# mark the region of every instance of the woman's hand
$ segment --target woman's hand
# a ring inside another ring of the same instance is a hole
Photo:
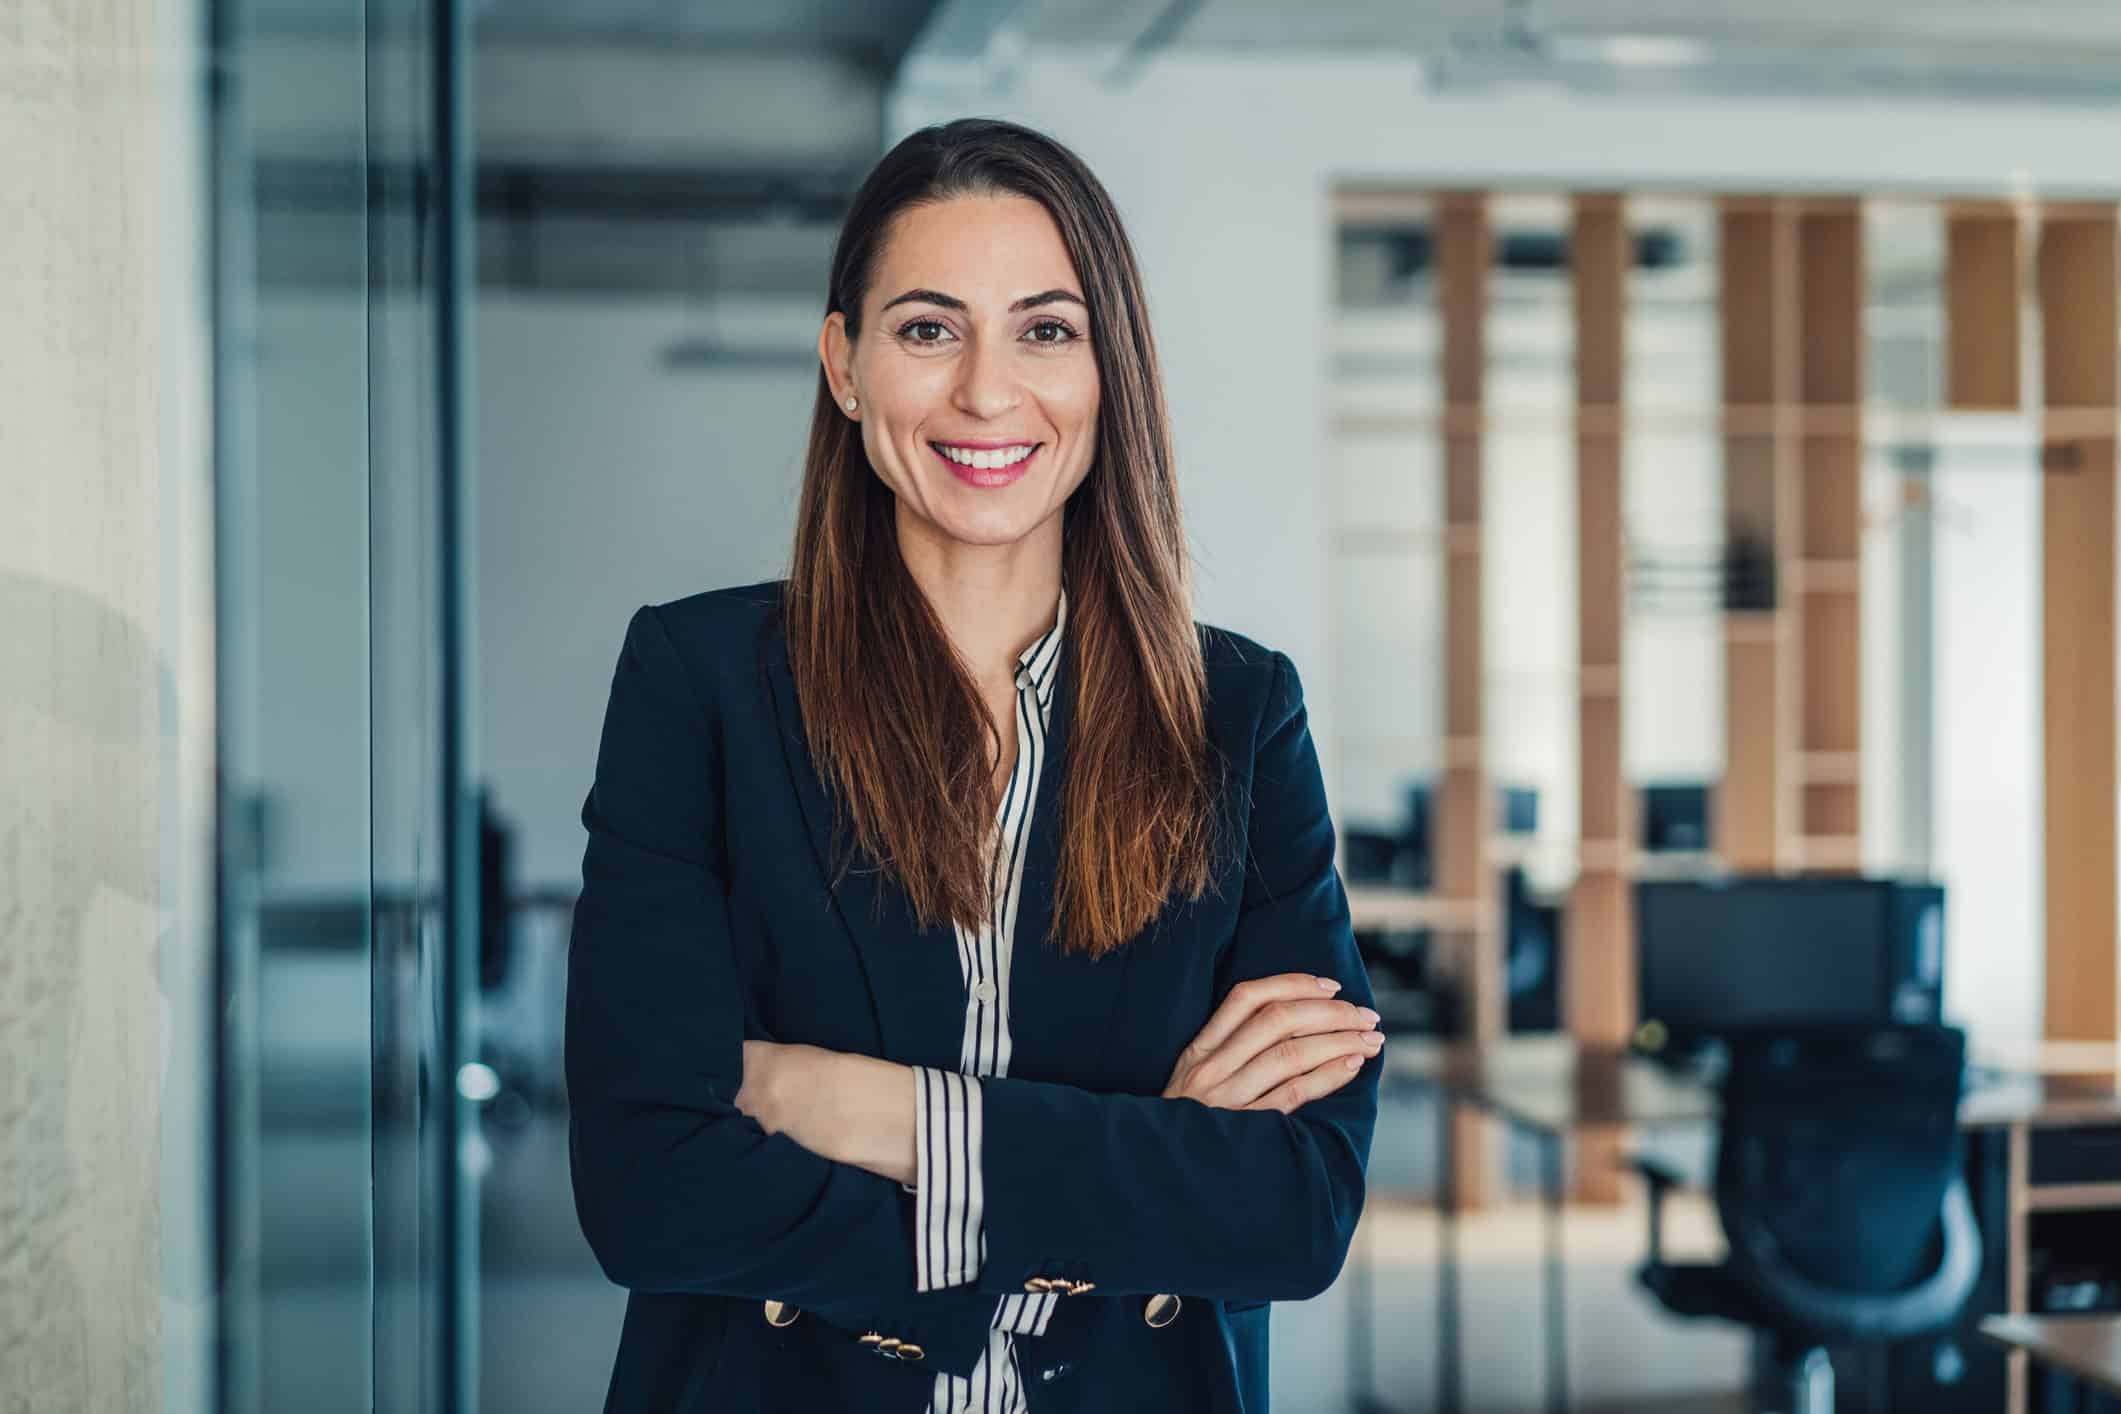
[[[785,1109],[787,1093],[794,1088],[785,1083],[792,1065],[784,1066],[784,1060],[799,1065],[800,1057],[790,1055],[801,1048],[769,1042],[746,1040],[743,1044],[742,1082],[734,1102],[739,1111],[759,1124],[769,1135],[783,1132],[790,1127]]]
[[[1340,983],[1294,972],[1238,983],[1181,1055],[1162,1096],[1191,1098],[1216,1108],[1292,1111],[1346,1085],[1383,1046],[1376,1012],[1332,999]]]
[[[815,1154],[910,1184],[915,1176],[913,1079],[910,1068],[874,1058],[812,1046],[747,1040],[743,1044],[743,1080],[735,1100],[736,1107],[770,1134],[783,1134]]]

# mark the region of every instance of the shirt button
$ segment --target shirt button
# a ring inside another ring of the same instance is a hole
[[[992,982],[983,980],[973,988],[973,994],[980,1002],[991,1003],[996,999],[997,991]]]

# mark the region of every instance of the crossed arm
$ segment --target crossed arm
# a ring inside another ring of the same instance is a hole
[[[1352,1082],[1366,1060],[1380,1054],[1383,1040],[1374,1009],[1333,999],[1343,985],[1332,978],[1290,972],[1236,985],[1182,1056],[1161,1098],[1191,1100],[1220,1109],[1293,1111]],[[785,1133],[810,1152],[910,1185],[916,1182],[921,1134],[918,1067],[806,1045],[747,1040],[743,1045],[743,1081],[734,1104],[769,1134]]]

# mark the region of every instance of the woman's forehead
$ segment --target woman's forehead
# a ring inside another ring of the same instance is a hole
[[[1003,306],[1057,287],[1080,294],[1080,286],[1068,251],[1050,214],[1037,202],[1018,196],[962,196],[908,208],[895,218],[881,250],[872,296],[881,302],[916,288],[951,297],[973,308]]]

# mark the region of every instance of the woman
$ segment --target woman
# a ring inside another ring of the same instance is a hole
[[[1075,156],[1042,134],[970,119],[914,134],[885,157],[856,196],[835,251],[793,563],[788,579],[641,607],[627,627],[583,819],[589,834],[571,953],[566,1042],[573,1182],[583,1230],[608,1276],[631,1290],[608,1411],[1265,1410],[1268,1301],[1312,1297],[1337,1277],[1362,1203],[1381,1043],[1333,860],[1334,840],[1296,672],[1284,655],[1194,621],[1166,417],[1138,268],[1109,196]]]

